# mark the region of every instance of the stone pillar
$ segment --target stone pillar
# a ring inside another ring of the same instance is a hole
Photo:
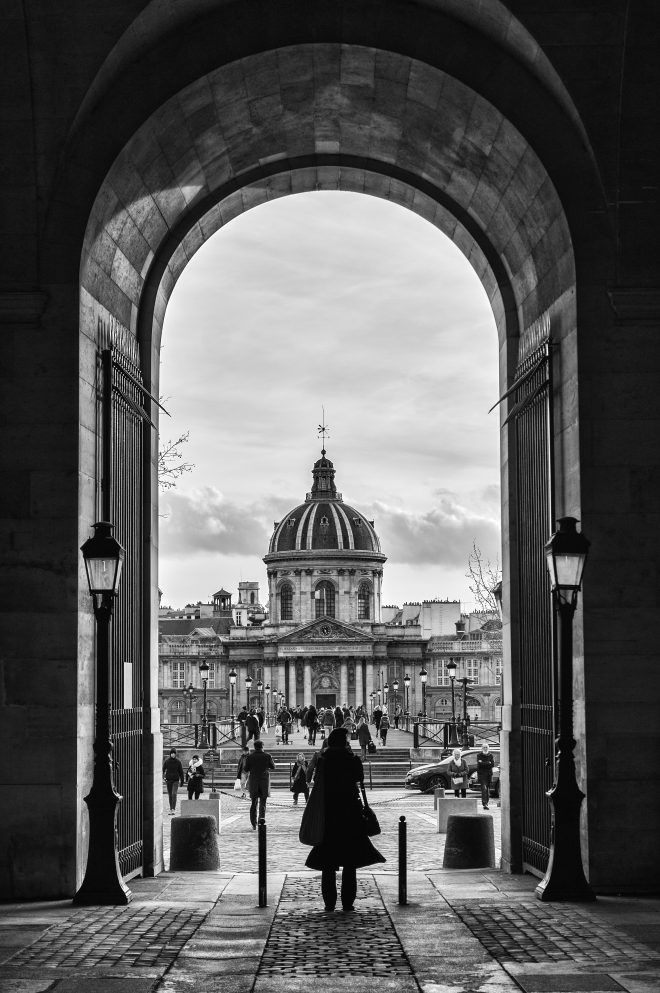
[[[374,675],[373,660],[366,660],[366,677],[365,698],[364,703],[369,711],[371,708],[371,703],[370,696],[374,689]]]
[[[287,702],[290,708],[296,706],[297,701],[296,696],[297,696],[296,687],[296,661],[292,659],[293,660],[289,660],[288,667],[289,671],[288,673],[289,679],[287,689]]]
[[[361,659],[355,659],[355,705],[356,707],[365,702],[363,698],[364,694],[363,685],[363,665]]]
[[[309,659],[305,659],[304,662],[303,700],[302,702],[303,706],[309,706],[312,702],[312,674],[311,663]]]
[[[348,665],[347,661],[341,661],[340,666],[340,695],[339,706],[342,707],[348,704]]]

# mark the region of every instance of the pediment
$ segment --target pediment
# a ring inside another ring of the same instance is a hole
[[[313,643],[317,644],[337,642],[370,642],[374,640],[372,635],[362,630],[328,617],[321,617],[298,628],[277,639],[280,644],[295,643]]]

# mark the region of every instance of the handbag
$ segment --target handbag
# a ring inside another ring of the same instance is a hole
[[[453,776],[452,779],[452,785],[455,787],[459,787],[463,786],[464,782],[464,780],[463,776]]]
[[[362,818],[366,829],[366,833],[369,837],[373,837],[381,833],[381,829],[377,817],[375,813],[368,803],[365,790],[364,785],[360,784],[363,799]]]
[[[367,749],[368,753],[372,754],[376,752],[377,750],[375,742],[372,740],[370,740],[367,745]]]
[[[325,825],[324,772],[324,762],[321,757],[316,766],[314,784],[310,797],[304,808],[299,831],[299,839],[302,844],[313,846],[320,844],[324,838]]]

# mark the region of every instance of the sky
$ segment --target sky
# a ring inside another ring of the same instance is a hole
[[[195,466],[170,490],[160,492],[159,582],[163,604],[175,607],[206,600],[221,586],[236,595],[239,580],[259,581],[262,603],[268,595],[264,562],[274,522],[304,501],[322,445],[317,430],[324,418],[329,430],[325,448],[336,469],[335,484],[346,502],[374,521],[384,554],[383,605],[438,598],[462,601],[468,610],[475,604],[465,575],[473,541],[490,563],[500,562],[499,447],[498,413],[487,413],[498,397],[498,350],[494,319],[484,290],[463,254],[433,226],[399,205],[360,194],[322,191],[285,197],[248,210],[210,238],[189,262],[174,290],[166,312],[161,357],[161,397],[172,418],[160,416],[161,445],[188,430],[184,459]]]

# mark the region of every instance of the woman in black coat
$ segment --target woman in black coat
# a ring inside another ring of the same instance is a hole
[[[386,861],[369,840],[363,818],[358,784],[363,782],[363,762],[351,751],[346,731],[340,727],[329,734],[327,747],[317,766],[314,790],[322,789],[324,802],[324,831],[322,841],[311,849],[306,861],[307,867],[322,871],[321,887],[326,911],[334,911],[337,899],[336,874],[339,867],[343,867],[341,883],[341,902],[344,913],[353,911],[357,888],[356,870],[361,867]]]

